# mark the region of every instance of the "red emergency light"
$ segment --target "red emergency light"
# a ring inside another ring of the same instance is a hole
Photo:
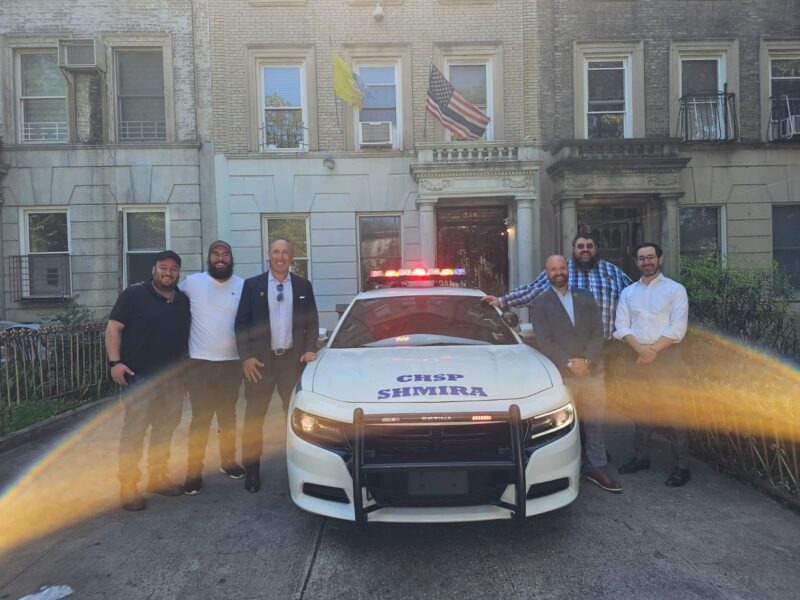
[[[444,282],[454,282],[466,280],[466,270],[462,268],[429,268],[417,267],[412,269],[386,270],[385,271],[379,270],[371,271],[367,283],[376,286],[406,286],[410,282],[434,282],[434,286]]]

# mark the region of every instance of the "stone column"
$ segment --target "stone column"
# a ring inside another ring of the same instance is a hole
[[[539,231],[536,225],[537,220],[535,216],[538,212],[538,199],[531,197],[516,197],[516,244],[518,285],[523,285],[533,280],[540,266]]]
[[[416,202],[419,213],[420,243],[421,247],[420,252],[421,263],[428,268],[436,266],[436,228],[435,207],[438,199],[434,197],[419,197]]]
[[[667,276],[671,278],[677,278],[679,274],[679,254],[680,250],[679,229],[679,209],[678,196],[664,196],[665,217],[662,223],[662,246],[665,256],[665,258],[662,269]]]
[[[578,228],[577,208],[576,207],[577,202],[575,198],[562,198],[560,205],[561,239],[561,246],[560,251],[569,257],[572,253],[571,247],[572,241],[577,232]]]

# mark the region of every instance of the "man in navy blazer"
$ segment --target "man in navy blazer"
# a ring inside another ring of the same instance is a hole
[[[535,336],[540,349],[557,366],[576,403],[579,417],[583,424],[586,438],[584,451],[585,477],[607,491],[622,492],[622,486],[607,472],[607,458],[604,441],[603,425],[606,400],[606,391],[603,376],[603,363],[601,359],[604,335],[600,309],[590,292],[569,286],[567,261],[562,255],[549,256],[546,262],[546,273],[552,287],[536,297],[531,305],[531,315]]]
[[[245,397],[247,402],[242,443],[242,457],[246,473],[245,490],[256,493],[260,488],[260,461],[263,445],[263,425],[268,406],[276,386],[286,413],[292,391],[306,363],[315,360],[319,330],[318,313],[311,284],[308,280],[288,272],[294,255],[291,241],[279,237],[271,243],[268,255],[270,266],[268,272],[245,280],[234,325],[237,345],[245,381]]]

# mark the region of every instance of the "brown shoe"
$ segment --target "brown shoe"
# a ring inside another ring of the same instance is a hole
[[[585,478],[589,481],[597,485],[607,491],[617,493],[622,492],[623,489],[620,483],[610,476],[605,468],[597,468],[586,473]]]

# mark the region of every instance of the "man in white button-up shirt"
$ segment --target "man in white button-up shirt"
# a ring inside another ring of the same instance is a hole
[[[685,287],[661,274],[661,267],[664,261],[663,250],[655,243],[643,243],[636,248],[636,260],[642,276],[639,280],[622,291],[616,313],[614,337],[625,342],[631,349],[629,363],[623,375],[632,384],[640,410],[635,429],[635,456],[618,468],[620,473],[633,473],[650,467],[649,451],[650,439],[655,426],[666,425],[671,431],[671,441],[676,466],[665,484],[673,488],[684,485],[690,480],[688,435],[678,402],[684,373],[684,367],[679,345],[686,333],[688,318],[688,299]]]

